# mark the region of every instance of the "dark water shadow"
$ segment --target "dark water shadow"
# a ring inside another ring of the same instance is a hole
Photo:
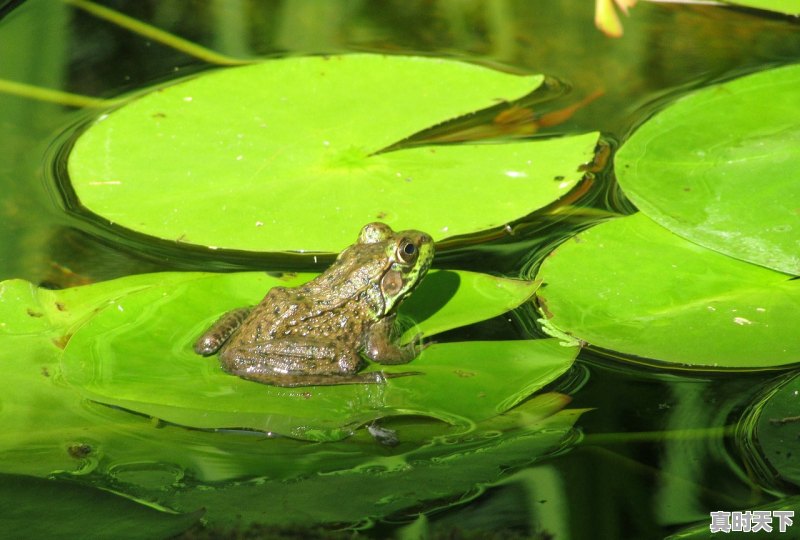
[[[418,324],[428,319],[437,312],[453,298],[460,285],[460,278],[457,272],[442,270],[427,275],[419,285],[416,291],[404,301],[401,307],[401,312],[414,320]]]

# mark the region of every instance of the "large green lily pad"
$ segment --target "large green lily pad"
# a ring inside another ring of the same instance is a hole
[[[41,290],[19,279],[0,283],[0,363],[7,373],[0,382],[0,472],[28,477],[0,477],[0,497],[9,501],[15,489],[23,505],[49,508],[43,522],[68,514],[81,514],[74,504],[115,508],[124,514],[94,521],[113,530],[138,524],[140,530],[179,530],[198,516],[159,515],[152,508],[169,508],[190,512],[205,508],[208,525],[244,526],[254,523],[356,522],[413,510],[423,501],[462,501],[480,494],[480,486],[499,479],[509,466],[523,465],[575,442],[570,430],[582,410],[563,410],[570,398],[552,393],[533,396],[507,412],[476,423],[471,430],[410,416],[385,420],[398,432],[399,444],[391,449],[375,442],[365,430],[358,430],[353,437],[321,445],[284,437],[271,437],[240,430],[198,430],[152,421],[149,417],[86,400],[76,388],[65,383],[59,367],[65,340],[90,328],[96,315],[134,305],[127,298],[155,287],[170,294],[187,280],[230,278],[229,294],[257,275],[226,276],[160,274],[135,276],[62,291]],[[78,488],[52,482],[53,478],[108,488],[133,500],[124,501]],[[0,512],[0,525],[11,531],[31,512]],[[295,500],[305,501],[280,512],[264,512]],[[458,385],[472,374],[461,370],[451,384]],[[160,395],[170,394],[168,380],[157,387]],[[437,407],[447,394],[435,395],[431,405]],[[503,358],[490,358],[494,369],[502,366]],[[459,284],[470,283],[470,276],[459,275]],[[204,304],[202,318],[216,307]],[[31,477],[48,478],[49,487]],[[344,497],[349,501],[344,510],[339,500]],[[225,289],[221,286],[208,288],[214,293]],[[144,371],[143,378],[158,374]]]
[[[616,157],[616,171],[621,186],[641,211],[668,229],[692,241],[730,256],[792,274],[800,274],[800,106],[800,65],[794,65],[762,72],[705,88],[679,100],[643,124],[623,146]]]
[[[682,239],[640,214],[603,223],[576,236],[555,250],[544,262],[537,276],[544,281],[538,296],[551,325],[595,346],[636,356],[686,366],[713,368],[763,368],[800,363],[800,319],[797,315],[800,302],[800,280],[793,280],[784,274],[731,258]]]
[[[430,58],[360,55],[289,58],[211,72],[153,91],[100,118],[76,140],[68,161],[69,180],[81,206],[118,226],[171,241],[250,251],[340,251],[352,242],[360,225],[382,219],[396,229],[414,228],[429,232],[436,240],[502,226],[562,197],[583,177],[578,166],[591,160],[599,134],[500,144],[465,144],[410,148],[384,153],[374,153],[430,126],[528,94],[542,83],[543,77],[514,75],[460,62]]]
[[[284,278],[258,273],[217,275],[184,273],[150,276],[148,288],[141,288],[142,278],[132,281],[129,295],[121,292],[79,327],[69,339],[62,362],[64,378],[87,397],[183,425],[200,428],[240,427],[275,432],[299,438],[319,440],[345,437],[366,422],[386,416],[416,414],[466,426],[501,413],[563,373],[571,365],[577,351],[561,348],[553,340],[433,344],[409,365],[370,367],[388,372],[418,371],[420,375],[390,379],[384,384],[362,384],[326,387],[279,388],[239,379],[223,372],[216,357],[202,358],[192,352],[191,344],[210,322],[230,308],[256,303],[268,288],[277,284],[293,286],[312,277],[308,274]],[[412,298],[433,298],[439,307],[418,300],[401,310],[401,317],[419,321],[418,329],[426,336],[502,313],[526,300],[534,291],[536,283],[464,272],[431,272]],[[469,309],[449,309],[448,305],[469,305]],[[450,282],[449,299],[440,298]]]

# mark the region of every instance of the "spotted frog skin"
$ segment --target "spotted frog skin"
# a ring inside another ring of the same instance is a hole
[[[194,351],[207,357],[219,351],[220,364],[227,372],[249,380],[280,386],[326,385],[371,382],[382,382],[386,376],[382,372],[358,373],[363,364],[362,355],[378,363],[387,364],[407,363],[414,359],[422,348],[421,335],[405,346],[394,343],[394,324],[397,306],[410,294],[426,274],[434,255],[434,245],[430,235],[414,230],[395,232],[384,223],[370,223],[361,230],[357,242],[344,250],[331,267],[310,282],[296,288],[273,287],[256,307],[236,309],[225,314],[196,341]]]

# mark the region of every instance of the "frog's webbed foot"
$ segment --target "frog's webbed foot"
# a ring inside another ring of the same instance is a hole
[[[418,356],[421,351],[429,345],[422,342],[422,333],[418,334],[407,344],[399,345],[394,342],[395,337],[394,322],[396,316],[392,315],[375,323],[365,338],[363,350],[365,355],[373,361],[383,364],[400,364],[409,362]]]
[[[224,314],[216,321],[206,331],[194,344],[193,348],[196,353],[203,356],[210,356],[217,352],[247,317],[252,310],[252,306],[235,309]]]

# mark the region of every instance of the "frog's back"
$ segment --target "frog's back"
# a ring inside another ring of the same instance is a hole
[[[229,341],[229,345],[233,347],[243,344],[248,344],[291,337],[312,337],[316,339],[330,340],[349,345],[355,348],[360,346],[362,336],[370,324],[371,318],[362,301],[357,296],[331,307],[328,297],[306,296],[304,288],[290,289],[275,286],[253,310],[236,333]]]

